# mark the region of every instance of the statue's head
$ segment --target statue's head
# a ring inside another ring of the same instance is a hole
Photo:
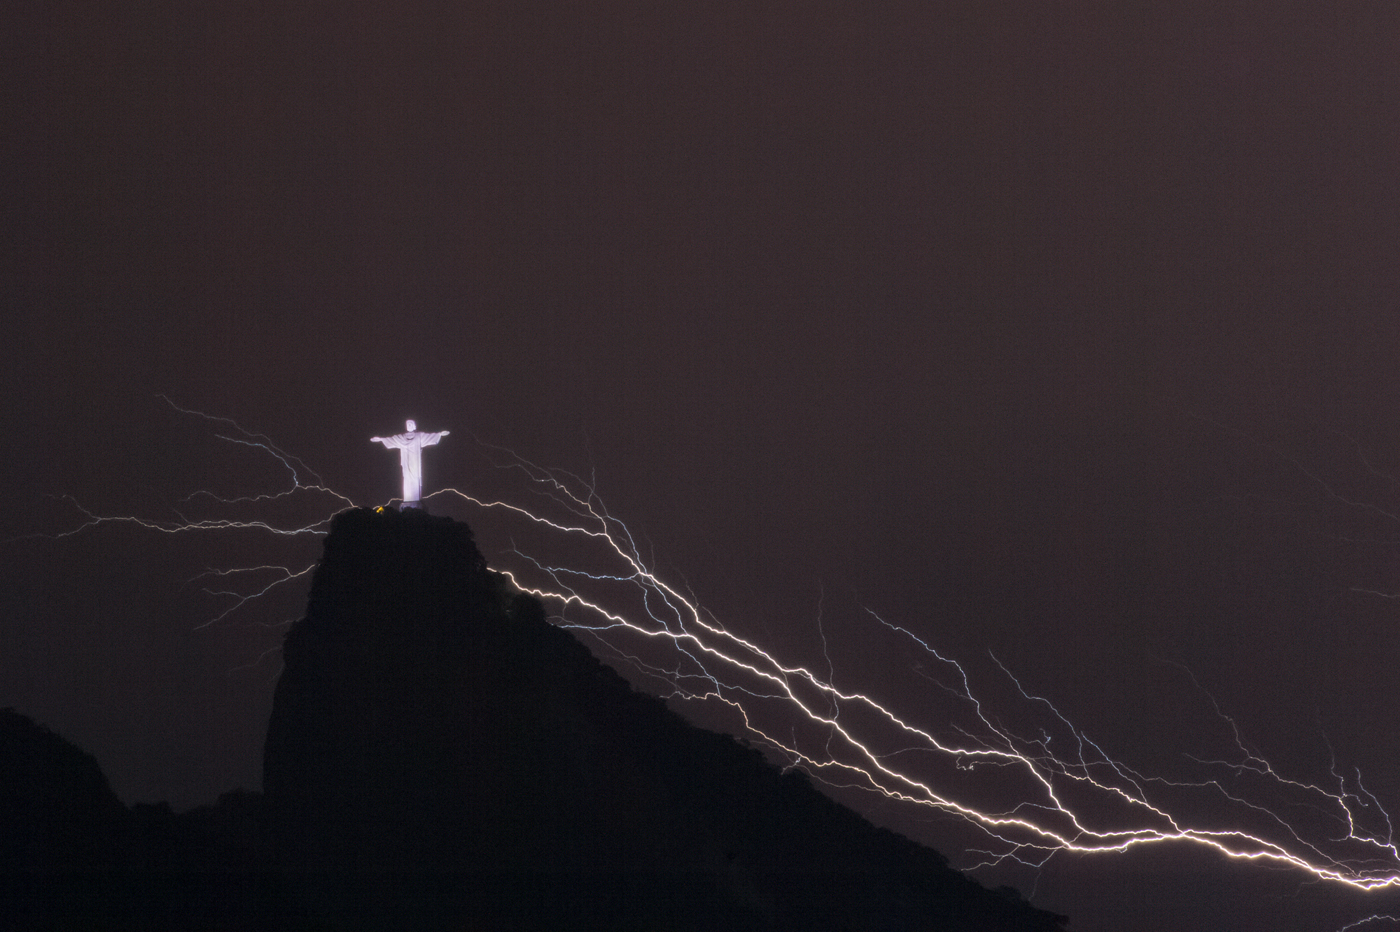
[[[411,432],[416,431],[416,424],[414,420],[410,419],[406,421],[406,427],[407,431]]]

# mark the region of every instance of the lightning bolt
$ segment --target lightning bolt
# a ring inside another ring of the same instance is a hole
[[[213,435],[222,442],[257,450],[279,463],[286,470],[286,487],[254,495],[228,497],[204,488],[181,498],[181,505],[201,505],[205,507],[254,509],[251,516],[193,518],[172,507],[173,517],[159,518],[134,514],[103,514],[90,509],[71,495],[57,496],[77,512],[81,520],[73,527],[61,532],[24,535],[13,540],[43,538],[59,540],[81,534],[103,525],[127,525],[163,534],[180,535],[243,530],[265,533],[279,539],[324,536],[334,515],[356,505],[351,499],[329,487],[303,460],[278,446],[268,436],[248,430],[232,419],[182,407],[163,394],[156,395],[177,413],[217,424],[223,432]],[[268,565],[207,569],[186,584],[213,577],[225,580],[225,589],[201,588],[204,594],[215,600],[230,600],[228,605],[194,627],[201,630],[224,621],[252,602],[263,598],[274,590],[306,577],[315,568],[315,561],[300,566]],[[278,522],[257,514],[258,508],[295,497],[311,500],[310,505],[317,513],[310,520]],[[270,655],[270,650],[263,653],[258,662]]]
[[[549,508],[530,511],[513,502],[483,500],[456,488],[440,491],[480,509],[503,511],[593,550],[568,567],[511,550],[520,566],[499,568],[517,587],[555,606],[555,623],[591,638],[612,657],[665,684],[671,698],[687,703],[718,703],[735,711],[745,733],[791,765],[834,787],[852,787],[962,820],[987,839],[974,868],[1012,860],[1037,868],[1059,853],[1110,854],[1151,845],[1188,844],[1230,859],[1270,863],[1318,880],[1367,892],[1400,886],[1400,857],[1390,816],[1356,773],[1344,773],[1335,765],[1323,779],[1309,780],[1284,773],[1248,746],[1237,723],[1210,698],[1215,714],[1230,738],[1221,756],[1189,758],[1200,772],[1187,778],[1150,775],[1108,752],[1049,699],[1033,692],[993,657],[1018,704],[1022,727],[1005,724],[1010,709],[993,714],[978,697],[967,668],[909,630],[866,608],[868,621],[903,644],[922,676],[938,687],[926,708],[901,708],[875,691],[838,688],[819,613],[826,671],[792,663],[721,624],[692,595],[661,579],[643,558],[628,527],[606,509],[590,482],[516,458],[508,467],[522,470]],[[671,659],[653,659],[660,644]]]
[[[855,789],[955,820],[981,834],[972,869],[1010,861],[1038,868],[1060,854],[1108,855],[1152,845],[1190,845],[1228,859],[1268,863],[1314,880],[1365,892],[1400,887],[1400,859],[1391,818],[1359,774],[1335,764],[1319,779],[1285,773],[1249,747],[1242,730],[1185,668],[1177,665],[1206,698],[1227,738],[1222,753],[1189,756],[1194,772],[1181,777],[1146,773],[1103,747],[1047,697],[1037,694],[993,656],[1008,703],[994,708],[976,692],[970,669],[916,634],[867,607],[856,623],[895,644],[909,660],[909,671],[930,686],[916,705],[873,689],[840,688],[827,634],[824,590],[817,600],[817,620],[824,670],[792,662],[720,622],[687,587],[670,584],[652,568],[627,525],[608,511],[592,482],[568,472],[543,468],[498,447],[508,458],[497,467],[521,474],[537,505],[479,497],[452,487],[431,494],[502,516],[570,558],[547,560],[513,545],[494,568],[520,589],[554,606],[553,622],[593,641],[598,650],[652,682],[668,700],[727,709],[741,734],[785,763],[832,787]],[[330,488],[301,460],[230,420],[179,407],[165,398],[176,411],[231,427],[220,439],[266,452],[286,469],[288,486],[275,492],[227,499],[203,489],[183,501],[256,508],[296,494],[319,496],[331,506],[315,520],[281,525],[258,517],[161,520],[96,513],[69,498],[84,520],[57,539],[116,521],[167,534],[248,529],[281,538],[325,534],[334,515],[355,504]],[[259,565],[208,571],[190,582],[213,581],[203,591],[230,604],[199,627],[216,624],[277,588],[303,580],[314,566]],[[1349,930],[1393,918],[1375,914],[1350,925]]]
[[[1373,923],[1384,922],[1388,922],[1396,925],[1400,925],[1400,917],[1389,915],[1374,914],[1348,924],[1340,928],[1337,932],[1350,932],[1362,929]]]

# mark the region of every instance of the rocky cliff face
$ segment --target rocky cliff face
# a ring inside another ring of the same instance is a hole
[[[540,604],[488,571],[465,524],[423,514],[354,510],[336,518],[312,585],[307,613],[289,632],[266,745],[264,794],[229,792],[214,805],[175,815],[164,805],[121,806],[91,757],[20,714],[0,709],[0,927],[20,929],[479,929],[794,930],[827,929],[1056,930],[1062,922],[1006,892],[989,891],[951,870],[937,853],[873,826],[814,790],[800,773],[779,773],[756,751],[689,725],[596,660],[569,632],[550,625]]]
[[[474,807],[463,796],[478,780],[482,690],[473,673],[486,667],[487,643],[511,622],[497,581],[489,575],[465,525],[423,514],[359,510],[338,517],[312,584],[306,616],[289,631],[265,749],[264,782],[271,850],[281,868],[294,870],[413,869],[420,867],[464,867],[476,860],[471,848]]]
[[[287,635],[265,754],[265,838],[291,900],[303,910],[349,921],[508,928],[823,928],[1056,929],[1061,921],[1003,892],[988,891],[947,868],[940,855],[872,826],[811,788],[802,775],[780,774],[754,750],[684,723],[657,699],[635,692],[564,630],[550,626],[540,605],[488,571],[466,525],[417,512],[355,510],[336,518],[312,585],[306,616]]]

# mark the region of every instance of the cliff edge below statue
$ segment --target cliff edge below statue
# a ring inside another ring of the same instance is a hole
[[[467,525],[418,511],[355,509],[335,518],[312,584],[306,615],[289,630],[265,745],[263,794],[233,790],[211,805],[176,814],[165,805],[122,805],[93,758],[23,715],[0,709],[0,929],[433,930],[694,930],[935,929],[944,932],[1056,932],[1064,920],[1031,906],[1008,888],[992,891],[949,869],[940,854],[871,824],[817,792],[799,772],[782,772],[729,737],[694,728],[604,666],[567,631],[549,624],[542,606],[488,570]]]
[[[266,744],[264,780],[267,839],[290,898],[315,916],[421,922],[439,917],[452,927],[693,929],[934,928],[945,930],[1058,930],[1060,917],[1034,909],[1009,890],[990,891],[952,870],[938,853],[874,826],[815,790],[801,773],[781,773],[754,750],[689,724],[598,661],[571,633],[548,623],[542,604],[488,570],[467,525],[420,512],[360,509],[336,517],[313,581],[306,616],[289,631]]]

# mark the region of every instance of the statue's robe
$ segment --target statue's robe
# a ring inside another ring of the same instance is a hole
[[[436,445],[445,432],[426,432],[414,430],[382,438],[373,438],[390,449],[399,448],[403,475],[403,505],[409,507],[418,505],[421,497],[422,480],[421,449],[426,446]]]

